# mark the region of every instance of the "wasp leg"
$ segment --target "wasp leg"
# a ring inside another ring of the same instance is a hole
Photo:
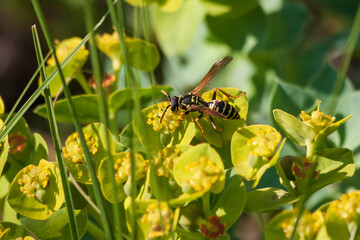
[[[223,129],[218,128],[215,124],[213,119],[210,115],[209,117],[210,121],[214,129],[220,132],[221,136],[222,144],[222,148],[224,148],[224,140],[223,133]]]
[[[203,113],[201,113],[195,120],[198,125],[201,129],[202,137],[201,141],[203,142],[204,127],[200,124],[199,120],[203,117]]]
[[[247,93],[244,92],[241,94],[237,96],[233,96],[227,93],[221,89],[219,88],[215,88],[213,92],[212,100],[216,100],[216,91],[218,90],[222,93],[229,98],[237,98]]]

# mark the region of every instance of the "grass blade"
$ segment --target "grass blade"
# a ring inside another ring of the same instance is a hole
[[[69,220],[70,224],[70,228],[72,239],[79,239],[79,235],[76,221],[75,219],[74,206],[70,189],[70,186],[68,180],[68,176],[66,170],[65,163],[62,154],[60,137],[59,136],[56,122],[54,109],[52,105],[52,101],[49,88],[44,89],[45,101],[47,109],[50,129],[53,140],[60,171],[62,184],[64,189],[65,198],[67,211],[68,211]],[[40,43],[37,31],[35,24],[32,28],[32,31],[38,64],[41,65],[43,60]],[[46,72],[44,64],[40,72],[42,79],[46,79]]]

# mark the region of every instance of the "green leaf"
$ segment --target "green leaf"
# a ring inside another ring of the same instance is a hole
[[[208,14],[215,17],[222,16],[230,17],[234,18],[239,17],[246,14],[257,6],[259,5],[258,0],[249,1],[245,0],[235,0],[237,1],[231,0],[202,0],[201,2],[205,8]]]
[[[360,140],[359,136],[360,128],[360,112],[357,105],[352,103],[358,103],[360,100],[360,91],[356,91],[341,98],[337,106],[336,112],[337,117],[340,118],[351,115],[354,116],[340,129],[343,130],[342,134],[341,145],[353,150],[355,155],[359,154],[359,151],[355,151],[355,149],[359,149],[360,145]]]
[[[139,139],[135,133],[133,129],[133,122],[131,122],[124,128],[119,137],[120,137],[120,141],[122,145],[123,145],[127,148],[132,148],[132,151],[135,152],[146,152],[146,150],[141,143]]]
[[[58,168],[52,163],[45,160],[40,160],[40,164],[47,166],[50,173],[49,178],[49,182],[45,189],[46,196],[44,199],[44,203],[42,203],[35,197],[28,197],[20,191],[19,179],[23,177],[23,169],[19,172],[11,183],[7,200],[9,204],[14,210],[20,214],[33,219],[43,220],[48,218],[55,212],[60,208],[64,201],[64,194],[60,178],[60,174]]]
[[[21,223],[33,234],[40,239],[56,240],[65,239],[71,239],[71,234],[69,222],[67,209],[65,207],[60,209],[56,212],[49,218],[45,220],[41,221],[25,217],[20,217]],[[75,219],[76,219],[79,236],[81,238],[83,237],[86,231],[86,227],[88,218],[88,216],[85,210],[75,210]]]
[[[152,71],[159,65],[160,59],[160,55],[155,45],[140,39],[127,38],[126,41],[128,54],[129,62],[134,68],[145,71]]]
[[[48,159],[48,150],[46,142],[40,134],[36,133],[33,134],[34,142],[34,151],[33,160],[32,162],[37,165],[40,160],[41,159]]]
[[[29,235],[22,226],[20,226],[14,223],[10,222],[2,221],[4,222],[0,222],[0,239],[21,239],[22,236],[22,239]]]
[[[262,9],[257,5],[257,1],[247,1],[249,6],[256,2],[255,8],[253,5],[250,12],[245,15],[234,18],[226,17],[218,17],[207,15],[206,18],[206,22],[211,33],[214,36],[223,43],[227,44],[233,49],[238,50],[242,50],[247,39],[249,35],[252,35],[256,40],[261,41],[265,36],[265,27],[266,23],[265,19],[265,15]],[[241,7],[233,10],[241,12],[243,8]],[[232,1],[236,4],[244,1]]]
[[[240,216],[244,207],[246,200],[246,193],[245,186],[242,180],[240,175],[235,172],[237,171],[233,168],[228,168],[230,169],[225,170],[225,178],[226,176],[225,184],[226,186],[222,192],[215,196],[213,203],[211,207],[211,215],[215,215],[221,217],[221,222],[226,223],[226,229],[229,229],[236,221]]]
[[[307,141],[310,141],[314,139],[316,134],[314,130],[310,127],[306,125],[300,120],[294,116],[290,114],[278,109],[273,109],[273,113],[275,120],[283,131],[285,132],[288,137],[296,143],[302,146],[305,146]]]
[[[198,175],[200,171],[189,171],[187,168],[192,165],[199,164],[199,168],[203,167],[200,162],[202,158],[204,158],[214,163],[216,167],[220,169],[220,170],[224,170],[224,166],[222,160],[217,152],[212,148],[211,148],[209,144],[204,143],[195,146],[182,154],[176,163],[174,167],[173,174],[175,180],[178,185],[183,188],[186,185],[188,185],[187,181],[194,178],[195,182],[199,180]],[[225,185],[225,176],[222,172],[218,177],[215,183],[212,183],[210,189],[203,189],[208,192],[209,190],[213,193],[218,193],[222,191]],[[210,179],[204,179],[198,187],[203,187],[203,182]],[[198,191],[202,192],[203,190]],[[197,170],[197,168],[193,168]]]
[[[309,94],[302,88],[294,84],[287,83],[280,81],[276,81],[277,85],[275,86],[275,90],[272,95],[270,105],[271,109],[281,109],[293,115],[297,115],[300,114],[301,110],[307,109],[314,105],[315,99],[311,96],[315,96]]]
[[[332,183],[351,177],[355,173],[355,168],[352,151],[348,149],[344,148],[332,148],[330,149],[323,149],[316,152],[313,157],[314,162],[318,164],[317,165],[315,171],[319,171],[318,177],[312,181],[311,191],[316,191]]]
[[[83,155],[81,146],[78,137],[74,137],[74,133],[69,136],[65,143],[65,147],[63,149],[63,153],[65,150],[64,159],[65,163],[69,171],[79,183],[90,184],[92,183],[90,174]],[[115,151],[115,142],[110,138],[110,149],[107,148],[106,139],[106,131],[109,131],[108,135],[111,136],[110,131],[106,128],[104,124],[100,123],[92,123],[82,128],[83,132],[85,136],[89,136],[88,140],[94,142],[90,144],[94,151],[90,155],[94,165],[96,173],[101,161],[104,157],[108,156],[108,151],[113,154]],[[80,152],[84,162],[73,162],[72,157],[79,157]],[[79,147],[82,151],[79,152]],[[68,139],[71,139],[68,143]]]
[[[161,8],[155,5],[151,8],[150,14],[152,26],[158,41],[161,48],[164,52],[167,57],[173,57],[181,54],[185,52],[191,45],[201,23],[204,17],[204,10],[198,1],[194,0],[186,0],[182,5],[180,9],[173,13],[167,13],[163,12]]]
[[[353,116],[351,116],[351,115],[334,123],[329,126],[328,126],[320,131],[317,136],[316,135],[315,142],[317,142],[322,141],[324,138],[328,136],[334,132],[344,123]]]
[[[139,7],[144,5],[148,5],[157,1],[158,0],[125,0],[127,3],[133,6]]]
[[[245,211],[249,213],[252,212],[259,213],[263,212],[272,211],[282,206],[287,204],[291,204],[299,200],[299,197],[290,197],[289,193],[281,189],[275,188],[261,188],[263,189],[258,189],[251,191],[247,193],[247,199],[245,207]]]
[[[23,167],[31,163],[31,157],[33,149],[33,138],[30,131],[29,127],[25,119],[24,118],[20,118],[20,119],[17,123],[12,129],[8,135],[9,147],[9,153],[8,155],[12,157],[14,159]],[[6,118],[6,115],[2,116]]]
[[[98,97],[95,95],[91,95],[88,94],[84,95],[72,96],[72,101],[79,120],[81,124],[88,124],[94,122],[99,121],[98,104]],[[69,123],[73,123],[68,107],[67,99],[63,99],[59,100],[55,103],[55,110],[56,120],[59,122]],[[34,109],[34,113],[42,117],[47,118],[47,111],[45,105],[39,105]]]
[[[126,107],[126,108],[130,108],[130,104],[132,103],[133,99],[133,90],[129,88],[118,90],[117,90],[112,93],[109,97],[109,107],[116,111]],[[161,90],[168,92],[172,89],[168,85],[167,87],[161,86],[153,86],[153,88],[138,88],[137,91],[138,96],[140,100],[144,102],[149,101],[154,98],[155,99],[157,99],[164,96],[161,92]]]

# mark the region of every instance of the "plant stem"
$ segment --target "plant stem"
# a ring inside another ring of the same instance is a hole
[[[351,59],[353,53],[359,37],[360,31],[360,3],[359,3],[354,22],[350,32],[349,37],[346,44],[343,56],[341,60],[340,66],[336,76],[335,81],[330,100],[329,105],[329,114],[334,114],[340,93],[345,80],[346,75]]]
[[[282,181],[282,182],[289,193],[292,197],[296,196],[296,193],[292,187],[289,180],[288,179],[279,162],[277,162],[274,166],[278,174]]]

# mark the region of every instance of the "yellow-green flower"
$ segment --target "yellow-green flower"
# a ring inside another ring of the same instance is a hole
[[[302,120],[302,121],[311,127],[318,131],[330,125],[334,122],[336,118],[335,117],[330,115],[326,115],[322,112],[320,110],[320,105],[321,101],[319,101],[318,104],[317,110],[312,112],[311,115],[308,114],[303,111],[302,110],[300,116]]]
[[[64,157],[68,159],[73,161],[75,163],[83,163],[85,160],[78,133],[76,132],[75,132],[66,139],[65,145],[62,149]],[[94,155],[98,150],[98,145],[95,140],[95,138],[88,134],[84,134],[84,135],[88,149],[89,149],[90,153]]]
[[[186,166],[186,171],[194,173],[191,178],[188,178],[184,180],[187,184],[191,186],[196,192],[199,192],[205,190],[210,190],[213,185],[220,177],[222,173],[222,169],[218,166],[212,161],[204,157],[201,157],[200,161],[195,162],[191,163]]]
[[[21,171],[23,171],[23,175],[22,177],[18,179],[18,183],[20,186],[20,191],[28,197],[35,197],[36,192],[38,191],[46,188],[49,182],[50,171],[46,165],[41,162],[40,162],[38,166],[32,165],[30,165],[26,167]]]
[[[348,222],[355,222],[359,219],[360,211],[360,191],[352,191],[350,192],[342,195],[340,200],[335,200],[330,204],[329,208],[331,208],[333,212],[335,212],[338,217],[347,221]]]
[[[155,173],[159,176],[163,176],[169,178],[172,173],[174,165],[174,159],[175,159],[180,156],[180,150],[176,148],[170,148],[166,147],[160,151],[159,152],[157,157],[153,159],[154,169],[155,167]]]
[[[261,128],[260,132],[255,136],[251,138],[247,141],[247,146],[251,148],[253,150],[249,153],[252,155],[264,157],[269,157],[273,155],[281,139],[281,134],[274,129],[270,127],[263,127],[265,128]]]
[[[115,165],[114,163],[115,175],[115,179],[117,183],[122,183],[127,181],[131,176],[132,169],[131,162],[131,152],[127,152],[125,156],[117,159]],[[144,159],[141,154],[136,153],[135,156],[135,162],[136,168],[135,177],[136,181],[139,180],[144,177],[146,172],[148,168],[148,161],[144,160]]]
[[[163,102],[158,104],[157,103],[157,108],[156,108],[151,112],[148,115],[148,117],[147,124],[152,125],[154,130],[158,132],[162,131],[162,132],[166,133],[175,132],[176,128],[179,127],[180,123],[183,121],[185,113],[184,111],[180,111],[174,112],[167,110],[163,118],[161,124],[160,121],[161,117],[166,108],[169,104],[168,102]]]
[[[73,38],[66,39],[60,42],[58,41],[55,42],[56,46],[56,55],[60,63],[61,62],[81,43],[82,39],[78,37],[71,37]],[[55,66],[57,64],[56,63],[53,56],[52,56],[47,60],[47,64],[51,66]],[[81,52],[83,52],[83,54],[88,55],[88,50],[84,48],[86,47],[83,45],[80,49],[78,53]]]
[[[324,219],[323,214],[320,210],[315,211],[314,213],[310,213],[309,211],[305,210],[302,215],[300,220],[296,231],[299,236],[299,240],[313,239],[316,235],[318,232],[320,228],[324,223]],[[294,212],[294,216],[285,220],[285,221],[281,223],[281,226],[284,232],[286,238],[290,239],[296,221],[297,213],[296,209]]]
[[[155,203],[149,204],[149,205],[146,210],[146,212],[143,216],[141,220],[141,222],[145,224],[149,224],[150,227],[147,233],[147,238],[150,239],[164,236],[168,234],[170,230],[173,217],[174,217],[172,212],[166,202],[157,202],[159,203]]]
[[[121,59],[120,61],[121,54],[119,36],[116,30],[112,34],[106,33],[102,34],[101,36],[97,34],[95,37],[96,44],[99,49],[112,60],[112,63],[114,71],[118,71],[120,69],[121,63]]]

